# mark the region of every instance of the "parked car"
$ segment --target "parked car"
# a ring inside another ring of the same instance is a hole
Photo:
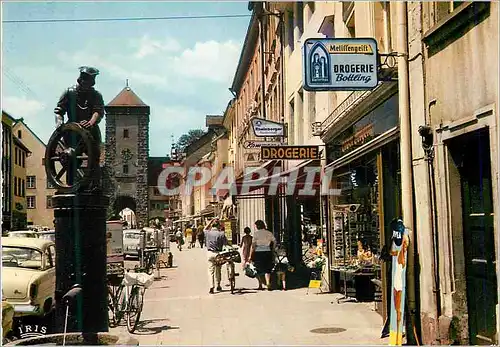
[[[124,253],[123,253],[125,257],[127,256],[138,257],[139,255],[140,244],[141,232],[139,229],[131,229],[127,230],[123,230],[123,249]]]
[[[8,237],[27,238],[36,238],[38,237],[38,233],[36,231],[28,230],[25,230],[21,231],[11,231],[8,233]]]
[[[54,242],[48,240],[37,238],[2,237],[2,282],[3,298],[8,302],[14,306],[15,316],[43,316],[52,311],[55,304],[55,284],[56,280],[55,265],[55,246]]]
[[[40,231],[36,234],[38,234],[38,238],[49,240],[53,242],[55,242],[55,230],[50,230],[48,231]]]

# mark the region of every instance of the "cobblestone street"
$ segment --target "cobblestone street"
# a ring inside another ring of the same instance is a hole
[[[236,281],[237,292],[233,296],[226,285],[227,281],[223,270],[223,291],[214,295],[208,295],[208,280],[205,249],[184,249],[180,252],[172,246],[174,257],[174,268],[161,270],[161,280],[156,281],[147,291],[139,328],[134,335],[142,345],[262,345],[285,344],[292,345],[387,344],[387,339],[379,339],[383,322],[380,316],[372,310],[373,303],[336,303],[337,294],[328,294],[318,295],[318,289],[311,289],[307,296],[307,288],[287,291],[256,291],[257,281],[244,276],[241,272]],[[323,328],[336,328],[334,333],[315,333],[311,330]],[[126,328],[123,324],[119,327],[110,330],[115,333],[119,331],[126,333]]]

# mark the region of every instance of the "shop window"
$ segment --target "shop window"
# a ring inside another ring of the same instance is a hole
[[[36,207],[36,196],[27,196],[26,198],[27,204],[27,208],[30,209],[35,209]]]
[[[27,188],[30,189],[36,189],[36,176],[27,176]]]

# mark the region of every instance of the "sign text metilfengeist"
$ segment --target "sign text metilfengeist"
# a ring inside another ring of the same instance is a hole
[[[304,89],[311,91],[352,90],[367,90],[375,88],[378,84],[377,67],[378,67],[377,50],[377,44],[375,40],[371,38],[335,39],[326,38],[324,39],[307,39],[303,48],[304,71],[303,72]]]
[[[319,159],[319,146],[281,146],[277,147],[265,146],[261,146],[261,160],[297,160],[304,159],[308,160],[315,159]]]

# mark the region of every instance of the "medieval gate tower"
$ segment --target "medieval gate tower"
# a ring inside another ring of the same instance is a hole
[[[150,107],[143,102],[131,89],[128,85],[110,102],[105,106],[106,118],[105,166],[112,170],[114,186],[110,187],[112,194],[110,205],[115,215],[125,208],[131,208],[135,213],[137,223],[147,226],[148,220],[148,184],[147,180],[148,174],[149,140],[149,123]]]

